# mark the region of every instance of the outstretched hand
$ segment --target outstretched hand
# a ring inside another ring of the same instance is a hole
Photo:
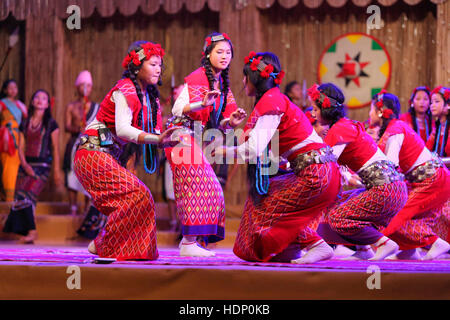
[[[205,95],[202,102],[202,105],[206,107],[207,106],[213,105],[218,96],[222,93],[221,92],[217,90],[212,90],[214,91],[208,91]]]
[[[172,137],[172,133],[181,128],[174,126],[172,127],[167,129],[159,136],[159,146],[162,148],[173,147],[177,145],[180,141],[176,140],[172,140],[171,135]]]
[[[247,117],[247,115],[244,109],[240,108],[239,108],[232,113],[231,113],[229,121],[229,125],[234,128],[235,127],[242,123],[245,118]]]

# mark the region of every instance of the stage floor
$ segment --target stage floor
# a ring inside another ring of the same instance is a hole
[[[230,249],[217,249],[215,258],[201,258],[179,257],[177,248],[159,248],[160,257],[155,261],[124,261],[107,264],[94,264],[95,256],[87,252],[85,244],[74,246],[20,245],[7,243],[0,245],[0,299],[183,299],[258,300],[262,299],[279,300],[318,299],[450,299],[450,260],[448,255],[441,256],[439,260],[429,261],[402,261],[396,260],[374,261],[348,261],[335,258],[331,260],[308,265],[298,265],[287,263],[269,263],[247,262],[236,257]]]

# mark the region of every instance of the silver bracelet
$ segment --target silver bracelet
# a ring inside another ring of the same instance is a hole
[[[147,144],[159,144],[160,142],[160,137],[159,135],[151,134],[146,134],[144,138],[144,143]]]
[[[199,102],[190,103],[190,110],[191,112],[200,110],[204,108],[203,104],[202,106],[202,101],[197,101]]]

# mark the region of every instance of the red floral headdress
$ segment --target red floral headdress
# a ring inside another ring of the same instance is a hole
[[[385,107],[383,99],[385,93],[387,93],[387,91],[383,89],[376,95],[375,104],[375,105],[380,113],[381,112],[382,115],[381,116],[386,119],[389,119],[394,112],[389,108]]]
[[[122,63],[123,69],[128,69],[128,64],[132,63],[136,66],[141,65],[142,61],[150,59],[152,55],[160,56],[162,59],[165,53],[163,49],[160,44],[155,44],[148,42],[139,46],[143,48],[138,51],[134,50],[127,54]]]
[[[438,86],[431,92],[431,96],[432,95],[436,93],[441,94],[444,99],[444,103],[448,104],[449,102],[450,104],[450,89],[442,86]]]
[[[320,87],[316,84],[315,83],[312,87],[307,90],[308,95],[312,101],[314,101],[319,107],[327,109],[327,108],[334,107],[342,106],[343,105],[334,99],[329,97],[320,91],[319,91],[318,87]]]
[[[221,33],[223,34],[219,34],[212,36],[207,37],[204,44],[202,54],[204,57],[206,48],[212,44],[214,42],[216,42],[226,40],[231,41],[229,37],[226,33]]]
[[[273,78],[275,83],[279,85],[282,81],[285,75],[285,73],[282,69],[279,73],[274,72],[274,66],[270,64],[266,64],[266,63],[262,61],[263,56],[256,57],[256,53],[253,51],[251,51],[248,56],[244,58],[244,63],[246,64],[250,63],[250,70],[255,71],[259,70],[260,72],[260,76],[263,78],[267,78],[271,77]]]

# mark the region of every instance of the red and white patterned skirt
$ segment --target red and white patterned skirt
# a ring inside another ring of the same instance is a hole
[[[177,211],[182,227],[182,234],[193,236],[205,236],[207,242],[216,242],[224,239],[225,213],[225,204],[223,191],[214,171],[204,155],[202,150],[195,141],[193,137],[189,135],[184,135],[185,143],[192,145],[189,147],[182,147],[166,148],[165,153],[171,167],[173,175],[174,192],[177,206]]]
[[[155,216],[155,207],[153,198],[148,188],[134,175],[129,171],[121,166],[112,156],[104,152],[79,149],[76,153],[74,161],[74,170],[82,185],[91,196],[95,207],[102,213],[108,217],[106,224],[94,241],[99,257],[116,258],[117,260],[138,259],[154,260],[158,258]]]
[[[310,165],[300,172],[298,176],[294,172],[278,176],[270,179],[269,193],[256,205],[251,197],[247,199],[233,250],[235,254],[243,260],[252,261],[267,261],[287,248],[289,244],[302,242],[298,238],[306,229],[311,221],[319,215],[329,206],[333,204],[340,190],[340,175],[338,167],[335,161],[323,164],[314,164]],[[314,233],[307,236],[309,242],[314,242],[321,239],[316,233],[309,229],[307,230]]]

